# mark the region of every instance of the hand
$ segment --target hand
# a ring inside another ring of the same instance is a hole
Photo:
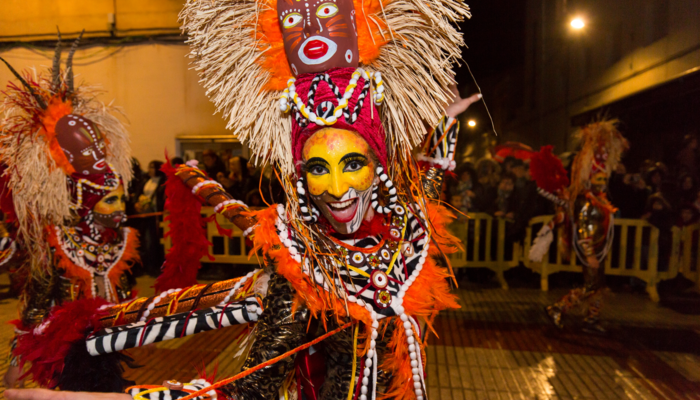
[[[496,211],[494,214],[495,217],[502,217],[504,214],[504,212],[500,211]]]
[[[596,256],[588,256],[587,259],[588,264],[590,268],[597,269],[598,269],[600,265],[598,260]]]
[[[100,393],[56,391],[45,389],[9,389],[4,392],[5,398],[9,400],[133,400],[131,396],[127,394],[111,393]]]
[[[19,381],[19,377],[23,374],[22,368],[21,370],[19,366],[9,366],[7,371],[3,379],[4,384],[6,388],[10,388],[19,387],[19,388],[24,387],[24,379],[20,380]]]
[[[510,212],[506,214],[505,217],[506,218],[510,219],[514,219],[514,213],[512,212]]]
[[[448,117],[455,118],[460,114],[464,112],[468,109],[470,105],[480,100],[483,96],[479,93],[475,94],[465,99],[462,99],[456,86],[451,84],[449,88],[453,95],[454,96],[451,102],[449,102],[445,110],[445,113]]]

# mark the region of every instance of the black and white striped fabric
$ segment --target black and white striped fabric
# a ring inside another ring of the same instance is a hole
[[[134,400],[176,400],[187,396],[190,394],[210,386],[210,383],[202,379],[198,379],[191,382],[177,385],[181,389],[169,389],[165,387],[146,387],[136,386],[128,389],[128,394],[131,395]],[[195,400],[204,400],[206,399],[213,400],[217,399],[217,394],[213,390],[202,396],[194,397]]]
[[[203,332],[256,321],[262,312],[262,307],[256,297],[250,297],[242,301],[229,304],[225,307],[217,306],[188,313],[181,313],[159,318],[146,322],[138,322],[126,325],[107,328],[89,336],[86,342],[88,352],[94,356],[105,354],[187,336]]]

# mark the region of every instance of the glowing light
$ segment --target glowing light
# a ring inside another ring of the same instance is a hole
[[[581,18],[574,18],[571,22],[571,27],[574,29],[579,30],[584,28],[585,27],[585,23],[583,19]]]
[[[468,126],[472,128],[474,128],[476,125],[476,121],[474,120],[469,120],[468,122]]]

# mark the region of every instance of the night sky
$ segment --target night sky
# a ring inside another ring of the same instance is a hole
[[[477,81],[523,63],[525,43],[525,16],[526,0],[467,0],[472,12],[473,17],[460,25],[468,48],[463,49],[463,59],[468,62]],[[465,66],[457,68],[458,80],[460,87],[471,83],[471,79]]]

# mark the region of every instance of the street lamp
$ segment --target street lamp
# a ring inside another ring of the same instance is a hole
[[[468,122],[468,126],[472,128],[474,128],[476,125],[476,121],[474,120],[469,120]]]
[[[570,24],[572,28],[576,30],[580,30],[584,28],[585,26],[585,22],[582,18],[578,17],[577,17],[573,19],[572,20]]]

